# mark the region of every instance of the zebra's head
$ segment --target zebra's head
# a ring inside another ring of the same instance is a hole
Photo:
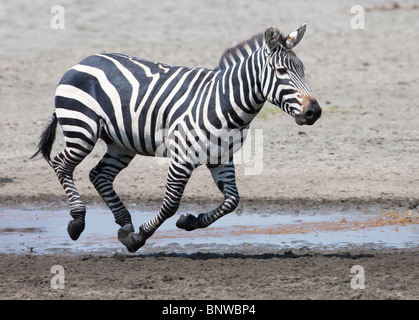
[[[301,125],[305,124],[310,125],[314,124],[321,115],[322,111],[305,80],[303,63],[292,50],[301,40],[306,29],[306,25],[304,23],[300,28],[292,32],[287,36],[283,36],[276,27],[270,27],[265,32],[264,54],[266,59],[264,69],[261,80],[263,94],[268,101],[278,106],[283,110],[294,117],[297,124]]]

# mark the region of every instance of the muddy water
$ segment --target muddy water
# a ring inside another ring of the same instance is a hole
[[[355,211],[343,212],[312,212],[308,211],[295,214],[260,214],[244,212],[240,214],[233,213],[224,217],[208,228],[187,232],[176,228],[175,223],[181,212],[165,222],[139,252],[143,254],[162,252],[190,253],[194,252],[235,253],[269,253],[284,249],[298,249],[302,248],[327,250],[355,246],[407,248],[419,246],[419,214],[414,212],[363,214]],[[33,253],[37,254],[58,252],[79,253],[128,253],[115,237],[119,226],[114,223],[113,216],[108,209],[101,208],[89,209],[86,219],[86,229],[77,241],[73,241],[68,237],[66,229],[70,217],[67,211],[30,211],[10,209],[0,209],[0,253]],[[133,211],[132,215],[136,230],[141,223],[153,217],[154,213]]]

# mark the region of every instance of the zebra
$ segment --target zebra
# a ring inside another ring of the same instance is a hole
[[[177,212],[184,189],[194,169],[205,163],[224,198],[221,204],[214,210],[196,215],[183,213],[176,223],[176,227],[189,231],[209,226],[218,219],[236,209],[239,202],[239,195],[236,184],[233,154],[243,143],[246,136],[242,135],[237,138],[238,143],[232,143],[232,132],[239,133],[246,131],[267,100],[292,116],[298,125],[313,125],[321,115],[322,110],[305,80],[303,63],[292,50],[301,40],[306,30],[306,23],[285,37],[277,27],[272,27],[225,51],[215,69],[174,66],[117,53],[101,53],[86,58],[66,72],[57,86],[55,97],[55,109],[49,122],[41,136],[37,151],[31,158],[41,154],[54,170],[68,198],[71,218],[66,229],[71,239],[77,240],[85,227],[86,208],[74,184],[73,171],[93,149],[98,140],[102,139],[107,145],[107,151],[89,174],[90,180],[113,214],[116,222],[120,227],[117,234],[118,239],[131,253],[141,248],[163,222]],[[118,173],[129,165],[137,154],[148,156],[162,156],[170,158],[165,195],[158,214],[140,226],[137,234],[134,228],[130,213],[113,189],[113,182]],[[64,134],[65,148],[51,160],[51,152],[58,122]],[[220,151],[220,144],[210,142],[214,139],[226,143],[227,147]]]

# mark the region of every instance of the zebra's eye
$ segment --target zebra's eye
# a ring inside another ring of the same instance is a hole
[[[279,68],[276,69],[279,74],[282,75],[286,74],[287,73],[285,68],[281,68],[283,67]]]

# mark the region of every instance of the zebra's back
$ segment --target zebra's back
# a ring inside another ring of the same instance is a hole
[[[68,70],[60,81],[56,94],[56,111],[58,119],[61,125],[68,125],[67,119],[71,118],[74,125],[74,112],[80,115],[77,125],[81,126],[90,133],[92,141],[97,139],[100,129],[104,130],[106,136],[120,145],[130,150],[143,155],[156,155],[156,150],[164,143],[163,138],[172,127],[180,122],[199,123],[199,99],[197,99],[199,85],[208,78],[212,71],[207,69],[170,66],[166,64],[144,60],[120,54],[97,54],[87,58]]]

